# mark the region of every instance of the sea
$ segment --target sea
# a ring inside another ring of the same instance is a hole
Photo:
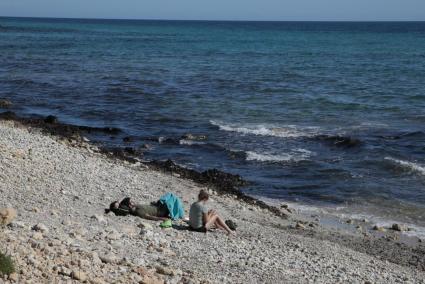
[[[22,116],[56,115],[61,122],[81,125],[119,127],[123,132],[116,136],[100,135],[89,138],[99,144],[117,147],[147,147],[142,160],[160,160],[171,159],[180,165],[200,171],[213,168],[239,175],[250,183],[241,189],[248,194],[275,204],[287,203],[302,210],[319,211],[342,216],[355,216],[383,223],[401,222],[411,225],[417,233],[424,233],[425,223],[425,22],[264,22],[109,20],[27,18],[4,18],[0,19],[0,97],[11,100],[14,104],[11,110]],[[348,138],[357,143],[340,143]],[[127,136],[132,138],[126,142],[121,139]]]

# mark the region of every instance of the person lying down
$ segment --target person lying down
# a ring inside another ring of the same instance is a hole
[[[166,205],[159,202],[155,202],[150,204],[136,204],[128,197],[122,200],[121,202],[115,201],[110,204],[109,209],[105,209],[105,213],[113,212],[116,216],[124,216],[131,215],[140,217],[145,219],[157,221],[163,221],[167,220],[171,218],[170,213]]]

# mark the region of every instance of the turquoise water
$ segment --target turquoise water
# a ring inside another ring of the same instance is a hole
[[[279,201],[337,210],[347,213],[372,215],[425,226],[425,22],[397,23],[229,22],[130,21],[38,19],[0,18],[0,97],[10,98],[15,104],[14,111],[24,115],[56,115],[61,121],[85,125],[118,127],[133,138],[132,147],[150,143],[152,149],[145,154],[144,159],[174,159],[177,163],[196,169],[216,168],[241,175],[252,183],[243,190],[253,195]],[[323,135],[352,137],[362,142],[358,146],[344,147],[325,139]],[[103,144],[125,146],[120,137],[93,137]],[[208,140],[192,141],[180,138],[185,133],[206,135]]]

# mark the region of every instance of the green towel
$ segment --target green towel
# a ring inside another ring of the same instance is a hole
[[[172,227],[172,223],[171,219],[170,219],[163,221],[160,225],[161,228],[168,228]]]

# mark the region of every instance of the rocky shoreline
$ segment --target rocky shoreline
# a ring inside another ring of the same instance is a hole
[[[0,250],[11,255],[17,263],[17,273],[0,281],[26,283],[49,283],[73,280],[89,283],[273,283],[337,282],[372,283],[396,282],[425,283],[425,249],[422,243],[408,245],[398,241],[399,232],[393,231],[379,237],[367,232],[350,235],[324,228],[312,217],[300,215],[288,208],[276,208],[243,194],[237,188],[245,182],[239,177],[213,170],[200,173],[182,168],[169,161],[144,164],[129,155],[102,149],[85,141],[82,131],[119,131],[111,129],[85,129],[78,126],[63,125],[51,119],[26,119],[2,113],[0,124],[0,208],[7,207],[15,208],[19,216],[0,231]],[[205,234],[190,232],[184,223],[175,223],[173,229],[161,230],[157,223],[135,218],[104,215],[102,210],[113,200],[128,196],[146,203],[156,199],[165,192],[172,191],[181,196],[187,209],[200,188],[207,188],[213,195],[212,206],[228,218],[234,219],[238,224],[238,237],[230,238],[218,232]]]

